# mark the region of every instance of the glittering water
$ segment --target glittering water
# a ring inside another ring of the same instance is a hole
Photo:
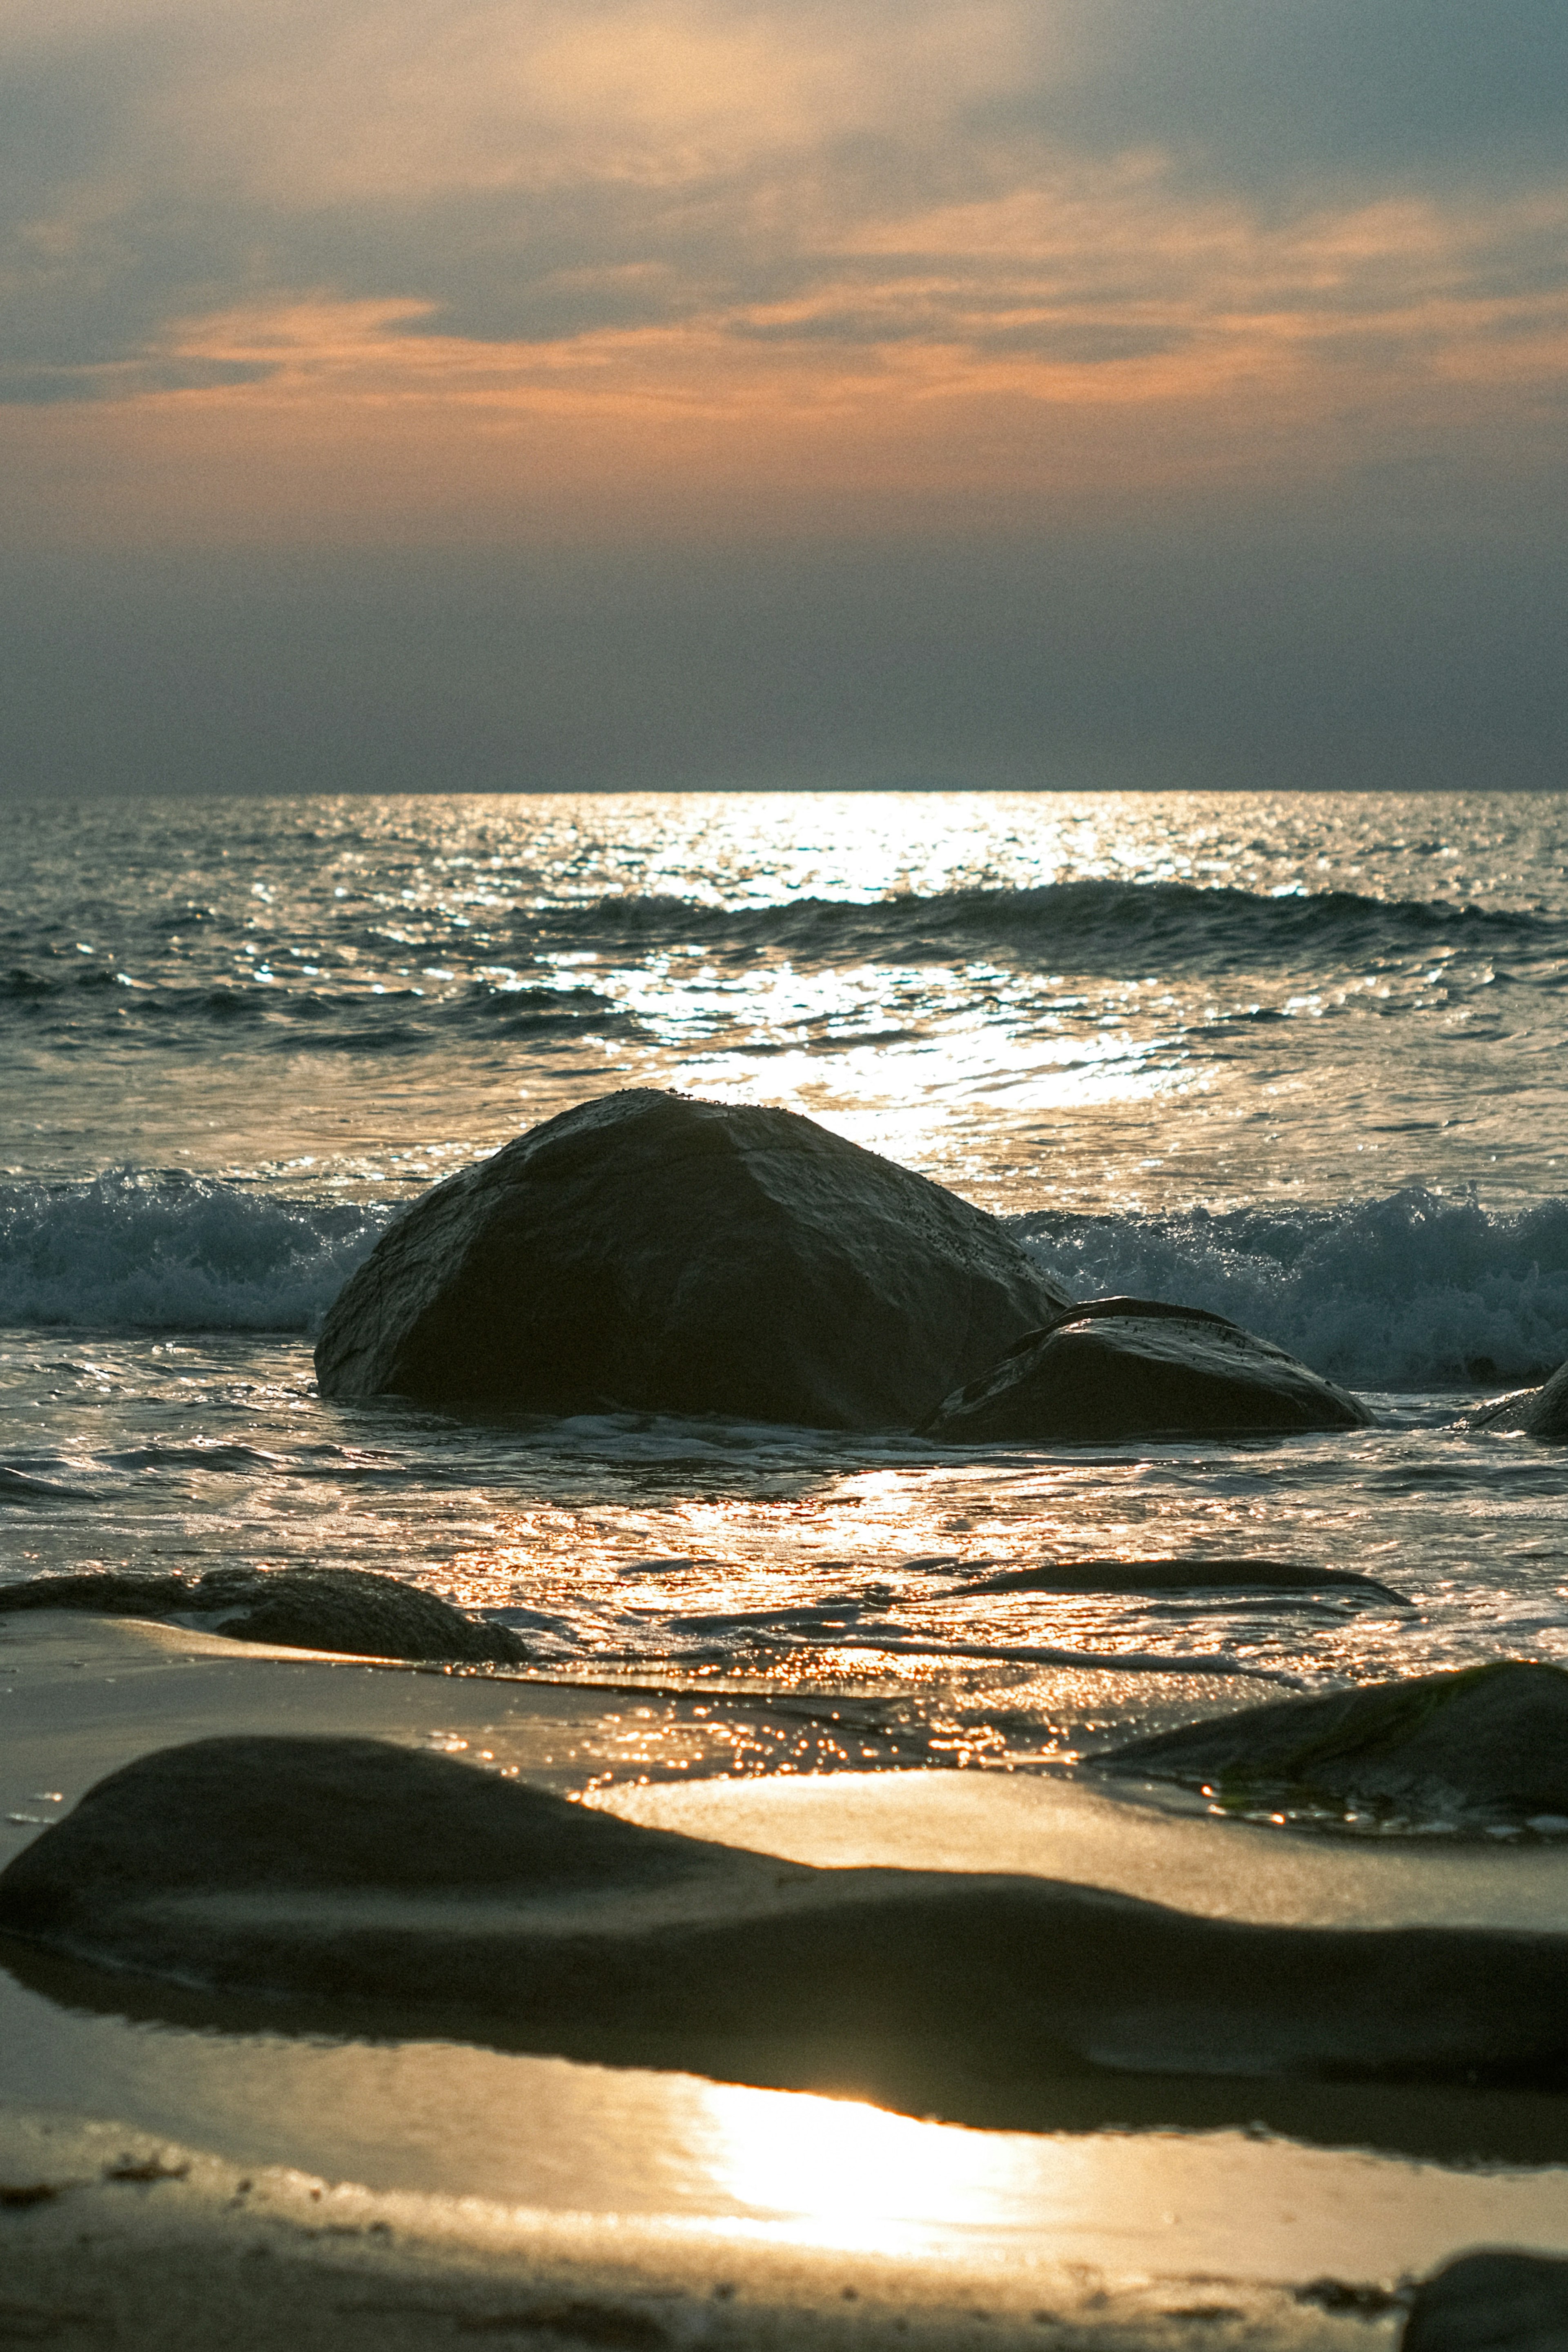
[[[617,1671],[862,1685],[907,1701],[906,1757],[998,1763],[1051,1751],[1038,1653],[1196,1659],[1312,1682],[1500,1654],[1566,1657],[1568,1460],[1549,1448],[1454,1428],[1466,1404],[1568,1357],[1568,1109],[1561,1082],[1568,961],[1568,797],[817,794],[145,803],[16,815],[0,871],[0,1570],[317,1559],[390,1569],[509,1616],[551,1661]],[[1221,1308],[1374,1397],[1375,1430],[1278,1443],[983,1452],[641,1415],[469,1425],[387,1405],[326,1406],[310,1385],[311,1327],[398,1203],[538,1118],[626,1083],[789,1105],[935,1176],[1002,1214],[1071,1291],[1138,1290]],[[1227,1595],[1099,1598],[968,1589],[1045,1557],[1264,1554],[1371,1572],[1413,1603]]]

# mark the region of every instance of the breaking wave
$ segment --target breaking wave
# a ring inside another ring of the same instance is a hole
[[[56,950],[0,972],[0,999],[10,1020],[40,1040],[134,1037],[141,1045],[206,1053],[218,1033],[287,1053],[397,1054],[465,1038],[514,1041],[543,1053],[603,1033],[628,1047],[643,1034],[636,1016],[579,966],[599,962],[607,971],[690,950],[720,965],[786,961],[808,969],[846,964],[956,965],[977,958],[1041,974],[1222,976],[1249,972],[1385,973],[1435,959],[1459,985],[1475,966],[1560,987],[1568,983],[1568,924],[1544,912],[1434,900],[1390,900],[1340,891],[1264,895],[1229,887],[1094,879],[1022,888],[967,888],[927,895],[902,891],[873,901],[804,898],[779,904],[721,905],[637,893],[513,907],[487,921],[482,941],[435,919],[416,952],[447,965],[413,973],[413,951],[396,927],[366,927],[354,940],[277,950],[273,967],[236,962],[237,947],[212,939],[172,962],[162,942],[130,969],[67,963]]]
[[[1322,1210],[1268,1207],[1134,1217],[1040,1213],[1011,1220],[1011,1229],[1073,1296],[1119,1294],[1168,1298],[1221,1312],[1351,1387],[1399,1390],[1458,1383],[1509,1386],[1540,1378],[1568,1357],[1568,1200],[1554,1198],[1518,1211],[1489,1210],[1469,1195],[1449,1197],[1412,1186],[1387,1197]]]
[[[275,1198],[232,1184],[171,1172],[118,1170],[79,1186],[16,1185],[0,1190],[0,1323],[246,1330],[308,1330],[388,1221],[390,1210],[354,1202],[311,1205]]]
[[[1213,1214],[1202,1209],[1162,1215],[1031,1214],[1009,1221],[1010,1229],[1073,1297],[1122,1293],[1166,1298],[1222,1312],[1352,1387],[1381,1389],[1523,1384],[1568,1360],[1568,1199],[1554,1198],[1518,1211],[1490,1210],[1472,1198],[1413,1189],[1328,1210],[1268,1206]],[[119,1170],[78,1186],[20,1185],[0,1190],[0,1322],[10,1324],[309,1332],[396,1211],[394,1203],[309,1203],[174,1172]]]
[[[753,953],[772,949],[826,962],[858,956],[936,959],[987,950],[1087,971],[1124,969],[1130,951],[1153,969],[1174,971],[1301,961],[1341,969],[1440,950],[1487,955],[1559,956],[1568,950],[1568,936],[1556,919],[1527,910],[1490,909],[1452,901],[1385,900],[1342,891],[1268,895],[1186,884],[1081,880],[1022,889],[966,889],[927,896],[902,892],[873,902],[811,899],[748,908],[702,906],[674,898],[626,896],[539,909],[517,923],[517,932],[671,944],[689,941]]]

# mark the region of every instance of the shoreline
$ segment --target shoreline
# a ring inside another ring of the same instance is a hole
[[[1476,2243],[1568,2246],[1568,2100],[1520,2091],[1105,2074],[1035,2087],[910,2076],[907,2100],[854,2098],[848,2061],[818,2059],[788,2088],[789,2053],[738,2051],[726,2074],[682,2071],[677,2052],[504,2048],[440,2018],[314,2018],[63,1961],[7,1941],[0,1967],[0,2242],[7,2251],[5,2305],[42,2339],[133,2347],[223,2339],[236,2347],[423,2344],[477,2334],[550,2344],[809,2347],[980,2345],[1370,2347],[1396,2341],[1402,2284]],[[5,1862],[88,1787],[136,1755],[222,1732],[351,1733],[489,1765],[637,1823],[817,1867],[1042,1873],[1211,1916],[1380,1926],[1426,1916],[1568,1931],[1561,1855],[1485,1845],[1368,1844],[1198,1816],[1048,1774],[789,1769],[736,1779],[713,1691],[667,1696],[646,1717],[616,1709],[617,1685],[423,1669],[235,1643],[157,1622],[37,1612],[0,1625],[0,1726],[9,1727],[6,1800],[41,1791],[0,1843]],[[657,1777],[649,1757],[675,1739],[686,1769]],[[833,1728],[794,1715],[794,1732],[826,1742]]]
[[[539,2213],[476,2199],[371,2191],[287,2168],[244,2168],[112,2122],[0,2110],[0,2241],[6,2252],[5,2319],[36,2339],[133,2346],[222,2341],[241,2352],[274,2352],[276,2347],[418,2347],[471,2336],[655,2352],[666,2347],[779,2347],[779,2352],[964,2352],[1055,2346],[1126,2352],[1192,2344],[1265,2346],[1276,2352],[1329,2352],[1393,2344],[1406,2307],[1397,2286],[1323,2277],[1296,2284],[1182,2272],[1108,2271],[994,2242],[899,2252],[827,2246],[749,2225]]]

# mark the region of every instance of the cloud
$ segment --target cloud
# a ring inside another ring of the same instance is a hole
[[[0,560],[8,762],[21,784],[463,785],[927,781],[1038,783],[1550,782],[1563,773],[1560,616],[1568,468],[1568,12],[1549,0],[0,0],[0,450],[11,557]]]
[[[1071,65],[1003,100],[998,117],[1100,147],[1155,142],[1179,157],[1192,175],[1287,202],[1333,183],[1351,190],[1391,184],[1430,187],[1478,179],[1494,186],[1560,179],[1568,119],[1568,16],[1556,0],[1201,0],[1194,6],[1153,0],[1066,0],[1055,18]]]
[[[11,61],[0,117],[7,247],[0,267],[5,388],[19,400],[76,383],[92,399],[255,377],[201,373],[183,347],[192,322],[302,299],[407,304],[403,333],[530,346],[699,323],[739,338],[873,347],[924,339],[1103,369],[1233,332],[1245,343],[1258,317],[1346,317],[1446,294],[1550,305],[1560,299],[1568,18],[1554,0],[991,0],[959,12],[936,0],[873,0],[852,12],[806,0],[516,0],[238,1],[220,11],[183,0],[78,0],[51,11],[0,11],[0,45]]]

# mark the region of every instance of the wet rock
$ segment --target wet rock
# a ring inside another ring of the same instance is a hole
[[[562,1412],[622,1407],[851,1429],[908,1425],[1021,1333],[1065,1301],[994,1219],[948,1192],[789,1112],[634,1089],[558,1116],[423,1197],[388,1231],[329,1309],[315,1355],[321,1392],[340,1399],[395,1392],[431,1402]]]
[[[1217,1314],[1156,1301],[1112,1297],[1070,1307],[1013,1344],[984,1373],[950,1395],[924,1426],[924,1433],[952,1443],[1105,1442],[1129,1437],[1181,1437],[1299,1432],[1366,1425],[1372,1416],[1360,1402],[1278,1349]]]
[[[1467,1417],[1469,1428],[1516,1432],[1550,1442],[1568,1442],[1568,1362],[1563,1363],[1542,1386],[1509,1394]]]
[[[1101,1768],[1207,1790],[1237,1810],[1281,1810],[1343,1815],[1349,1809],[1416,1825],[1439,1822],[1470,1829],[1527,1825],[1568,1832],[1568,1673],[1544,1664],[1501,1661],[1467,1670],[1270,1704],[1133,1741],[1092,1759]]]
[[[167,1617],[192,1608],[201,1580],[172,1574],[147,1576],[112,1571],[93,1571],[71,1574],[54,1574],[0,1585],[0,1613],[45,1610],[78,1610],[109,1615],[152,1618]]]
[[[1146,1901],[1035,1876],[809,1866],[633,1824],[458,1762],[369,1739],[215,1738],[143,1758],[101,1781],[0,1875],[0,1931],[61,1958],[113,1971],[112,1998],[124,2000],[127,1977],[273,2001],[268,2031],[296,2030],[446,2031],[581,2057],[763,2079],[852,2083],[887,2053],[942,2052],[1016,2080],[1081,2077],[1099,2068],[1324,2080],[1557,2081],[1567,2052],[1564,1938],[1473,1928],[1285,1928],[1186,1915]]]
[[[470,1616],[430,1593],[394,1578],[368,1571],[332,1570],[216,1570],[194,1578],[103,1572],[48,1576],[0,1586],[0,1612],[72,1609],[100,1614],[196,1621],[207,1631],[239,1640],[412,1661],[521,1664],[529,1653],[511,1630]]]
[[[1248,1592],[1312,1595],[1326,1591],[1371,1601],[1387,1601],[1406,1609],[1413,1605],[1407,1598],[1388,1586],[1358,1573],[1269,1558],[1215,1559],[1170,1557],[1155,1559],[1082,1559],[1047,1562],[1029,1568],[1004,1571],[961,1586],[966,1596],[1036,1591],[1064,1593]]]
[[[1401,2341],[1401,2352],[1563,2352],[1568,2346],[1568,2261],[1519,2251],[1490,2249],[1465,2254],[1421,2283],[1416,2291]]]

